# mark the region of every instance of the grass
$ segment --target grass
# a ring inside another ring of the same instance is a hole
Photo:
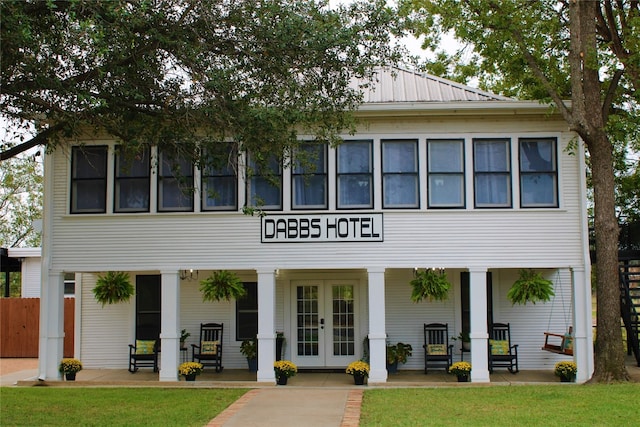
[[[0,425],[5,426],[193,426],[202,427],[247,391],[246,389],[173,389],[151,388],[53,388],[41,387],[23,388],[1,387],[0,392]]]
[[[617,384],[613,385],[525,386],[467,387],[428,389],[369,390],[365,392],[361,414],[360,427],[381,426],[512,426],[517,425],[566,426],[570,425],[631,426],[638,422],[638,406],[637,397],[640,387],[634,384]]]

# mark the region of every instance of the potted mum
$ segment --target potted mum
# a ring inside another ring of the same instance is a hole
[[[554,371],[555,375],[560,377],[561,382],[571,382],[575,381],[575,379],[577,372],[577,366],[575,362],[571,361],[562,361],[557,363],[556,363]]]
[[[184,376],[186,381],[195,381],[195,377],[201,373],[203,369],[203,364],[196,362],[185,362],[180,365],[178,371],[180,375]]]
[[[289,377],[295,376],[297,372],[297,366],[290,361],[286,360],[282,360],[274,362],[274,368],[276,379],[278,385],[286,385]]]
[[[68,381],[75,381],[76,375],[82,368],[82,364],[79,360],[71,358],[63,358],[59,366],[59,372],[65,375],[65,379]]]
[[[456,362],[452,364],[449,368],[449,373],[453,374],[457,376],[458,382],[468,382],[469,380],[471,369],[471,364],[467,362],[462,361],[460,362]]]
[[[353,376],[354,378],[355,385],[364,385],[364,378],[368,377],[370,368],[369,364],[361,360],[350,363],[346,369],[346,373]]]

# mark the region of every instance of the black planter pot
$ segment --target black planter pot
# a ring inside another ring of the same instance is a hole
[[[196,380],[196,374],[192,374],[188,375],[185,375],[185,379],[186,381],[190,381],[191,382]]]
[[[257,358],[249,359],[249,358],[247,359],[249,371],[252,372],[257,372],[258,364]]]
[[[282,358],[282,356],[283,348],[285,339],[283,338],[285,337],[277,337],[276,340],[276,361],[284,360]]]
[[[386,366],[388,373],[392,374],[397,373],[398,369],[398,361],[396,361],[390,365],[388,362]]]
[[[75,381],[76,377],[76,373],[65,373],[65,379],[68,381]]]
[[[355,385],[364,385],[365,376],[363,375],[354,375],[354,381]]]
[[[457,381],[460,382],[468,382],[469,380],[469,376],[467,375],[458,375],[457,377]]]
[[[287,385],[288,379],[288,377],[283,375],[277,378],[277,384],[280,385]]]

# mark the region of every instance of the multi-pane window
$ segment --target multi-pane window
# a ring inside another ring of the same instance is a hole
[[[83,147],[72,147],[72,154],[71,193],[71,213],[106,213],[107,168],[107,158],[108,148],[105,146],[85,146]]]
[[[126,151],[120,146],[116,148],[114,199],[114,212],[149,212],[150,176],[150,149],[148,145],[144,145],[134,151]]]
[[[276,156],[272,156],[263,163],[256,162],[254,159],[250,160],[250,167],[248,173],[248,200],[250,205],[258,207],[265,210],[277,210],[282,208],[282,169],[280,160]]]
[[[431,208],[457,208],[464,207],[465,203],[464,170],[464,140],[428,140],[427,144],[428,150],[428,206]]]
[[[556,140],[552,138],[543,139],[521,138],[519,142],[520,186],[521,207],[558,207],[557,177],[556,152]]]
[[[236,340],[240,341],[250,339],[256,338],[258,330],[258,300],[257,283],[253,282],[248,282],[243,284],[247,294],[242,298],[236,300]]]
[[[511,201],[510,151],[509,148],[510,141],[506,139],[473,139],[474,159],[475,199],[475,206],[480,208],[487,207],[511,207]]]
[[[383,207],[388,208],[414,208],[419,207],[418,166],[418,144],[416,140],[382,140],[382,168],[383,190]]]
[[[216,144],[206,149],[203,156],[202,185],[202,210],[235,210],[237,207],[237,157],[236,144],[229,142]]]
[[[373,208],[372,141],[345,141],[337,148],[337,206],[340,209],[359,208]]]
[[[296,161],[292,173],[292,209],[323,209],[327,208],[327,144],[320,144],[304,143],[298,148]]]
[[[166,212],[171,211],[193,211],[193,193],[194,187],[193,178],[193,162],[188,156],[171,150],[167,150],[159,152],[158,171],[158,211]]]

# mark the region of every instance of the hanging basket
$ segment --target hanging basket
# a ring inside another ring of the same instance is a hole
[[[101,303],[103,307],[107,304],[113,304],[128,301],[134,293],[134,288],[129,279],[129,275],[124,272],[117,272],[109,271],[103,276],[99,276],[95,286],[92,291],[94,294],[96,300]]]
[[[411,298],[413,302],[419,302],[424,299],[440,301],[448,300],[448,295],[451,285],[443,271],[437,273],[433,268],[420,271],[416,271],[414,279],[409,282],[412,287],[412,293]]]
[[[555,294],[553,290],[553,282],[542,277],[541,274],[530,269],[520,270],[520,276],[514,283],[506,295],[513,305],[518,304],[524,305],[528,302],[535,303],[540,301],[545,302],[550,300]]]
[[[226,270],[223,270],[215,272],[209,277],[200,282],[200,290],[203,295],[203,301],[219,301],[224,300],[229,301],[233,299],[240,299],[246,295],[246,291],[242,282],[236,274]]]

